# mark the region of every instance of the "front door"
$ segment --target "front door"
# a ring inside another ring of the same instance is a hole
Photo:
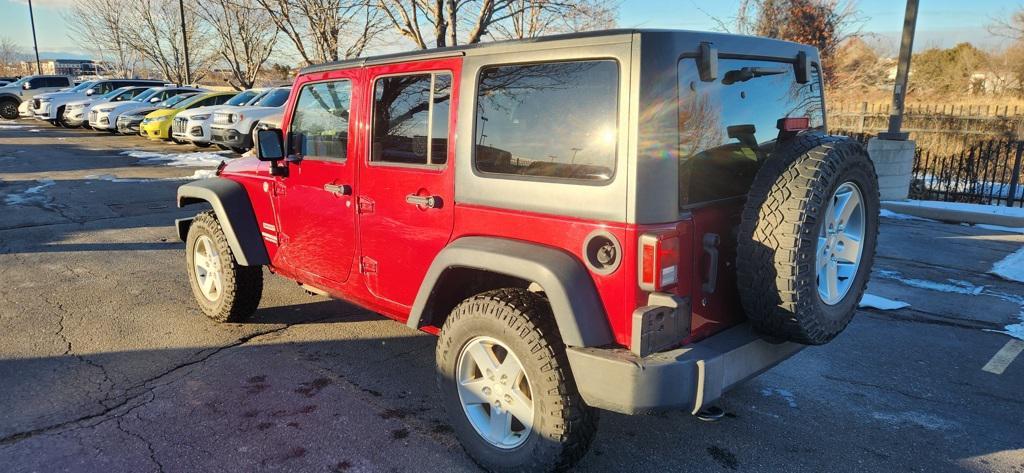
[[[361,164],[357,202],[359,217],[361,258],[360,265],[368,290],[376,296],[404,306],[411,306],[424,276],[434,258],[448,242],[453,228],[453,183],[454,167],[452,150],[459,75],[461,59],[442,60],[367,68],[366,73],[370,122],[368,154]]]
[[[275,256],[274,266],[285,267],[310,283],[323,278],[322,284],[335,287],[348,279],[355,251],[355,208],[352,194],[355,160],[350,154],[350,105],[357,102],[352,94],[358,89],[354,83],[357,77],[355,71],[330,72],[329,78],[319,77],[300,85],[298,95],[289,105],[290,111],[283,121],[288,126],[284,131],[288,144],[289,162],[280,164],[288,167],[288,175],[277,179],[275,191],[278,220],[278,250]],[[265,223],[261,223],[264,233],[268,230]]]

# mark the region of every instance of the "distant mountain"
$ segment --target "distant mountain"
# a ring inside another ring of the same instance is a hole
[[[91,55],[80,52],[62,51],[52,51],[40,50],[39,55],[41,60],[52,59],[92,59]],[[23,54],[21,60],[32,61],[36,58],[30,47],[29,46],[27,54]]]

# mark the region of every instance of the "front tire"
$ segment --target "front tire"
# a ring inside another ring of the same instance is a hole
[[[597,411],[585,405],[576,388],[548,303],[541,297],[525,290],[509,288],[489,291],[465,300],[452,311],[441,330],[436,353],[438,387],[453,428],[467,454],[485,470],[496,472],[558,471],[571,467],[586,453],[596,433]]]
[[[0,115],[3,119],[12,120],[19,118],[19,112],[18,110],[19,104],[17,101],[10,99],[6,99],[4,100],[0,100]]]
[[[258,306],[262,295],[263,281],[262,266],[243,266],[238,264],[231,250],[226,237],[213,212],[207,211],[197,215],[189,229],[186,241],[187,272],[193,293],[198,304],[205,314],[212,319],[219,322],[240,322],[252,315]]]

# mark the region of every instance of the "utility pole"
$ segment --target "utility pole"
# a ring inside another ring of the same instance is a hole
[[[179,0],[179,7],[181,23],[181,28],[183,40],[183,47],[185,71],[185,81],[186,85],[192,83],[190,69],[188,45],[188,40],[186,28],[184,7],[183,4],[183,0]]]
[[[32,31],[35,56],[37,69],[37,74],[42,75],[37,41],[36,36],[36,32],[34,22],[34,15],[32,3],[32,0],[28,0],[29,9],[30,13],[30,19]]]
[[[893,93],[892,108],[887,131],[879,134],[879,139],[905,141],[909,137],[908,133],[901,132],[905,98],[908,81],[918,10],[918,0],[907,0],[903,29],[895,82]]]

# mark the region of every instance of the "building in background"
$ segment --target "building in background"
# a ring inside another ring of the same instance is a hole
[[[72,59],[48,59],[39,61],[42,74],[78,76],[88,76],[103,75],[104,68],[101,63],[92,60]],[[22,61],[21,66],[23,74],[33,74],[36,72],[35,61]]]

